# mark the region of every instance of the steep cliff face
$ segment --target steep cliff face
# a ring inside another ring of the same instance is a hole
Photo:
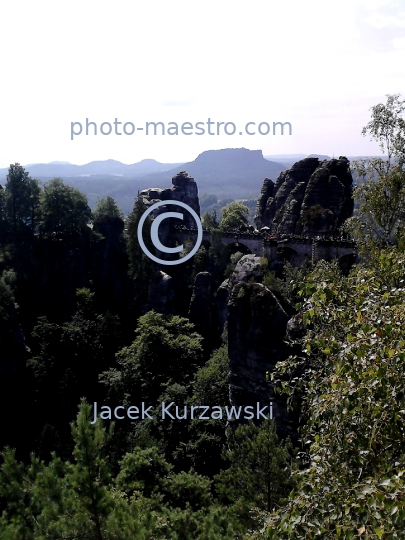
[[[266,178],[263,183],[260,195],[257,202],[255,219],[255,223],[258,229],[266,225],[264,223],[270,222],[272,218],[271,214],[269,214],[270,208],[267,204],[270,199],[272,199],[274,191],[275,184],[270,178]]]
[[[164,189],[156,188],[149,188],[140,192],[139,196],[143,203],[148,207],[160,201],[180,201],[186,204],[195,211],[198,216],[200,216],[200,209],[197,184],[194,179],[187,172],[182,171],[172,178],[172,187]],[[196,223],[190,212],[181,207],[172,204],[160,206],[152,211],[152,219],[163,213],[170,212],[177,212],[183,216],[183,220],[172,218],[164,219],[159,226],[159,239],[162,244],[168,247],[173,247],[176,245],[175,238],[175,225],[181,225],[190,228],[196,228]],[[156,254],[159,258],[168,260],[173,259],[173,255],[156,251]]]
[[[273,387],[266,377],[266,372],[273,371],[276,363],[286,358],[287,353],[284,341],[289,317],[273,293],[264,284],[240,282],[233,287],[228,304],[229,313],[228,318],[228,348],[230,375],[229,381],[230,389],[230,400],[233,405],[254,405],[258,402],[263,406],[273,403],[273,412],[279,432],[283,434],[293,434],[292,424],[285,407],[279,397],[275,395]]]
[[[173,288],[173,280],[171,276],[162,271],[158,271],[155,276],[149,289],[147,303],[144,307],[144,311],[145,313],[151,310],[166,314],[175,314],[175,294]]]
[[[194,179],[187,172],[183,171],[172,178],[172,200],[180,201],[190,206],[200,217],[200,208],[199,201],[197,184]],[[195,227],[195,222],[188,212],[185,216],[185,225],[188,227]]]
[[[160,201],[180,201],[190,206],[200,217],[200,209],[197,183],[186,171],[182,171],[172,178],[172,187],[164,189],[156,188],[149,188],[141,191],[139,195],[146,206],[150,206]],[[169,211],[176,211],[183,213],[182,209],[173,205],[168,205],[167,207],[163,206],[159,208],[153,213],[155,217],[161,213]],[[184,211],[184,218],[183,223],[186,227],[195,228],[195,222],[190,213]],[[168,220],[163,220],[162,227],[168,224]]]
[[[261,258],[254,255],[245,255],[240,259],[231,277],[224,282],[217,291],[216,302],[218,313],[218,325],[220,334],[227,327],[229,364],[230,372],[229,383],[231,404],[237,406],[253,405],[255,408],[258,401],[263,406],[273,403],[273,412],[280,433],[294,436],[293,424],[286,411],[285,404],[275,395],[270,381],[266,380],[266,372],[271,372],[278,361],[285,359],[288,353],[285,342],[288,322],[291,315],[280,302],[273,292],[262,283]]]
[[[352,215],[353,210],[352,187],[352,177],[349,167],[349,161],[344,157],[320,162],[317,157],[304,159],[296,163],[288,171],[281,172],[275,184],[269,179],[265,179],[257,205],[255,223],[258,228],[268,226],[273,234],[293,234],[313,236],[327,234],[334,234],[343,222]]]

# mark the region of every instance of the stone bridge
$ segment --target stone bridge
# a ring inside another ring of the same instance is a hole
[[[338,259],[343,270],[352,265],[356,258],[356,247],[354,241],[335,238],[309,237],[302,237],[295,235],[282,235],[278,237],[272,236],[267,232],[252,233],[248,232],[225,232],[218,238],[223,244],[235,246],[235,252],[240,245],[242,251],[265,257],[271,262],[281,261],[288,261],[295,267],[299,266],[306,261],[315,262],[322,259],[327,260]],[[176,237],[181,244],[188,240],[195,241],[197,234],[197,229],[187,229],[183,227],[178,227],[176,233]],[[203,230],[203,244],[210,245],[214,242],[209,230]]]

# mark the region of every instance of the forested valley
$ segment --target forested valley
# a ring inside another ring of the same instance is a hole
[[[162,419],[159,414],[135,420],[93,420],[93,404],[129,407],[143,403],[158,408],[162,402],[188,406],[230,407],[228,328],[206,340],[189,320],[189,308],[196,276],[209,271],[215,288],[232,276],[243,253],[221,243],[221,231],[246,229],[248,209],[239,203],[230,203],[219,222],[214,211],[201,217],[204,225],[211,233],[211,244],[203,244],[192,259],[170,270],[176,301],[171,313],[150,308],[150,293],[161,270],[138,246],[137,227],[146,206],[136,196],[132,212],[125,217],[111,197],[101,200],[92,212],[83,193],[56,178],[41,186],[20,164],[11,164],[5,185],[0,188],[0,394],[2,425],[0,436],[0,538],[5,540],[86,539],[171,540],[363,538],[402,538],[405,525],[405,397],[404,368],[405,356],[404,317],[405,285],[405,141],[404,102],[396,95],[372,109],[372,119],[363,132],[380,142],[389,157],[354,163],[356,213],[342,225],[342,232],[356,239],[359,258],[349,271],[342,272],[337,262],[322,260],[295,268],[287,262],[276,273],[263,258],[258,274],[238,288],[239,299],[268,315],[267,298],[274,298],[299,321],[298,332],[283,336],[286,354],[271,373],[263,373],[264,383],[272,386],[289,412],[297,436],[290,438],[270,419],[258,422],[222,418],[173,420]]]

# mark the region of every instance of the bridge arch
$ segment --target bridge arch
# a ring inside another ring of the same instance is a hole
[[[247,245],[242,242],[237,241],[239,242],[234,241],[236,242],[230,243],[227,245],[228,257],[238,252],[240,252],[244,255],[248,254],[252,254],[251,250]]]
[[[279,246],[277,250],[277,256],[278,260],[281,260],[285,262],[288,262],[294,266],[295,266],[298,261],[299,257],[300,257],[298,252],[294,249],[288,246]]]

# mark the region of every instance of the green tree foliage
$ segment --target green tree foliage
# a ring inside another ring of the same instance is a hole
[[[146,449],[141,449],[140,447],[136,447],[133,452],[126,454],[120,463],[120,471],[116,479],[116,484],[119,490],[125,491],[128,494],[132,495],[140,491],[144,497],[150,498],[154,495],[157,495],[162,488],[166,479],[173,468],[164,458],[157,448],[153,446]]]
[[[128,272],[128,259],[124,231],[125,221],[122,213],[112,198],[108,197],[99,201],[93,215],[93,231],[97,239],[92,251],[93,259],[93,278],[94,289],[97,293],[97,297],[102,296],[105,304],[118,313],[128,312],[132,293]]]
[[[229,366],[229,361],[227,353],[227,347],[224,345],[213,353],[207,364],[198,370],[193,381],[193,402],[201,404],[225,406],[229,400],[229,388],[228,384]]]
[[[9,222],[14,241],[29,230],[34,233],[35,229],[39,203],[40,189],[37,180],[31,179],[28,172],[20,165],[17,163],[10,166],[7,177],[5,188],[5,206],[7,218]]]
[[[40,207],[41,212],[40,229],[41,234],[46,238],[59,241],[59,240],[72,238],[79,236],[87,236],[90,231],[88,225],[91,219],[91,212],[87,202],[86,196],[76,189],[70,186],[64,184],[60,178],[55,178],[45,184],[41,194]]]
[[[111,477],[105,457],[106,434],[100,423],[90,424],[91,414],[91,409],[89,405],[83,404],[79,412],[76,423],[72,424],[72,434],[75,445],[73,453],[75,461],[67,476],[67,485],[70,497],[67,502],[73,510],[73,514],[71,518],[72,523],[68,524],[71,532],[73,527],[77,528],[76,535],[85,534],[101,540],[104,536],[105,522],[112,505],[107,493],[107,486]]]
[[[0,517],[0,536],[8,540],[18,540],[22,538],[29,540],[34,538],[32,531],[32,514],[30,496],[28,489],[27,489],[32,479],[26,474],[24,465],[17,461],[14,450],[7,448],[2,453],[2,462],[0,470],[0,497],[2,513]]]
[[[364,136],[369,135],[371,139],[377,141],[382,151],[388,155],[388,167],[393,156],[401,166],[405,161],[405,119],[402,117],[405,110],[405,100],[400,100],[400,94],[394,94],[392,95],[387,95],[387,101],[385,105],[381,103],[371,108],[371,121],[363,128],[362,133]]]
[[[3,452],[0,470],[0,503],[2,510],[0,518],[0,538],[7,540],[44,540],[51,538],[62,540],[77,540],[83,538],[90,540],[150,540],[219,540],[235,538],[226,512],[216,504],[211,495],[209,480],[192,471],[175,474],[155,448],[144,450],[136,448],[122,459],[117,477],[113,479],[106,452],[112,429],[108,433],[99,421],[91,425],[91,407],[82,401],[76,421],[72,425],[72,435],[74,443],[73,460],[61,461],[54,453],[50,462],[46,464],[32,455],[30,465],[25,466],[17,461],[14,451],[7,449]]]
[[[104,236],[108,238],[112,236],[117,237],[123,232],[124,226],[124,216],[112,197],[108,196],[107,198],[98,201],[96,209],[93,213],[92,217],[94,230]]]
[[[76,422],[72,424],[72,434],[74,442],[74,462],[63,462],[54,454],[48,466],[32,455],[30,466],[26,467],[16,461],[14,452],[10,450],[3,451],[3,463],[0,470],[0,498],[4,509],[0,521],[0,536],[6,540],[44,540],[48,538],[62,539],[121,540],[145,539],[149,537],[146,523],[142,525],[137,518],[138,513],[136,505],[131,505],[123,495],[113,489],[110,479],[111,475],[105,454],[106,445],[110,436],[98,422],[91,424],[90,406],[83,402],[80,407]]]
[[[275,376],[282,384],[289,395],[292,405],[302,401],[303,439],[307,444],[306,468],[302,473],[298,487],[286,506],[270,516],[265,537],[290,540],[324,538],[400,538],[405,525],[405,488],[403,478],[405,467],[404,397],[405,393],[403,370],[405,355],[405,342],[403,338],[405,289],[404,284],[405,262],[401,253],[390,251],[375,251],[368,266],[359,266],[346,278],[337,275],[333,266],[321,263],[300,290],[305,302],[303,317],[308,329],[302,343],[304,355],[294,357],[278,365]]]
[[[215,474],[219,473],[224,464],[221,454],[225,441],[226,419],[216,420],[212,419],[206,420],[201,420],[197,417],[192,420],[189,427],[189,441],[187,451],[194,469],[203,474],[212,478]],[[192,395],[190,401],[191,405],[219,406],[224,407],[229,405],[229,362],[226,345],[225,345],[212,353],[211,357],[205,365],[197,371],[192,386]],[[214,461],[211,456],[217,456]]]
[[[120,342],[120,330],[118,318],[108,313],[104,315],[99,314],[94,306],[94,294],[87,289],[79,289],[76,296],[77,306],[76,312],[70,320],[62,324],[52,323],[45,317],[39,318],[32,332],[32,356],[28,363],[28,369],[32,376],[35,387],[35,404],[38,429],[42,434],[38,443],[43,454],[56,445],[61,436],[66,445],[69,434],[64,427],[74,418],[77,403],[83,395],[96,402],[101,390],[98,386],[98,374],[114,362],[114,354]],[[49,403],[54,404],[50,408]]]
[[[225,231],[238,229],[242,227],[246,227],[249,225],[248,218],[249,210],[246,206],[241,203],[236,202],[232,202],[223,209],[222,214],[222,218],[220,226],[221,230]]]
[[[100,199],[97,203],[96,209],[93,214],[93,221],[96,222],[99,220],[115,218],[119,218],[123,219],[123,214],[119,207],[111,196],[106,196],[108,197]]]
[[[399,94],[387,96],[387,104],[379,104],[371,108],[372,113],[370,122],[362,129],[363,136],[369,135],[371,139],[377,141],[387,158],[375,158],[353,162],[351,166],[357,176],[359,185],[354,192],[354,197],[359,207],[358,214],[346,222],[344,229],[354,236],[365,254],[375,245],[383,247],[398,241],[398,237],[404,235],[405,175],[405,120],[403,116],[405,109],[405,100],[400,99]]]
[[[161,394],[165,386],[176,381],[180,381],[184,384],[188,383],[202,362],[202,338],[194,331],[194,327],[187,319],[177,316],[159,314],[153,311],[139,318],[135,341],[129,346],[122,349],[117,355],[118,369],[114,368],[102,374],[102,381],[109,386],[113,395],[124,397],[127,403],[144,401],[147,399],[151,404],[155,402]]]
[[[210,486],[211,483],[209,479],[193,472],[187,472],[183,471],[179,473],[170,475],[165,481],[163,489],[165,493],[165,498],[172,507],[180,508],[185,510],[189,508],[195,511],[209,507],[212,503],[212,498]]]
[[[254,524],[250,511],[255,507],[261,510],[271,511],[275,507],[279,506],[281,500],[287,496],[293,486],[292,481],[293,462],[292,457],[292,447],[289,441],[279,442],[276,432],[274,419],[267,419],[259,427],[251,422],[247,425],[241,425],[234,430],[228,430],[228,447],[223,453],[229,463],[229,468],[224,470],[216,477],[217,483],[217,489],[223,498],[233,503],[233,511],[246,526]]]
[[[204,229],[210,230],[214,230],[219,228],[219,224],[217,215],[217,211],[215,209],[210,212],[205,212],[202,217],[201,220]]]
[[[199,539],[204,540],[218,540],[224,538],[234,538],[225,510],[221,508],[214,502],[211,492],[210,480],[192,471],[188,472],[183,471],[177,474],[173,472],[173,467],[167,463],[154,446],[144,450],[137,448],[125,456],[121,463],[121,468],[116,480],[118,488],[130,494],[142,504],[144,509],[148,507],[156,521],[156,527],[152,530],[153,537],[158,539],[189,540]]]
[[[387,170],[386,164],[382,160],[378,163],[375,159],[372,163],[357,164],[357,170],[365,180],[354,192],[354,197],[359,204],[358,215],[348,220],[344,227],[356,238],[364,252],[371,250],[374,244],[383,247],[396,242],[404,234],[405,206],[405,169],[397,164],[392,166]],[[378,174],[373,173],[378,169]]]

